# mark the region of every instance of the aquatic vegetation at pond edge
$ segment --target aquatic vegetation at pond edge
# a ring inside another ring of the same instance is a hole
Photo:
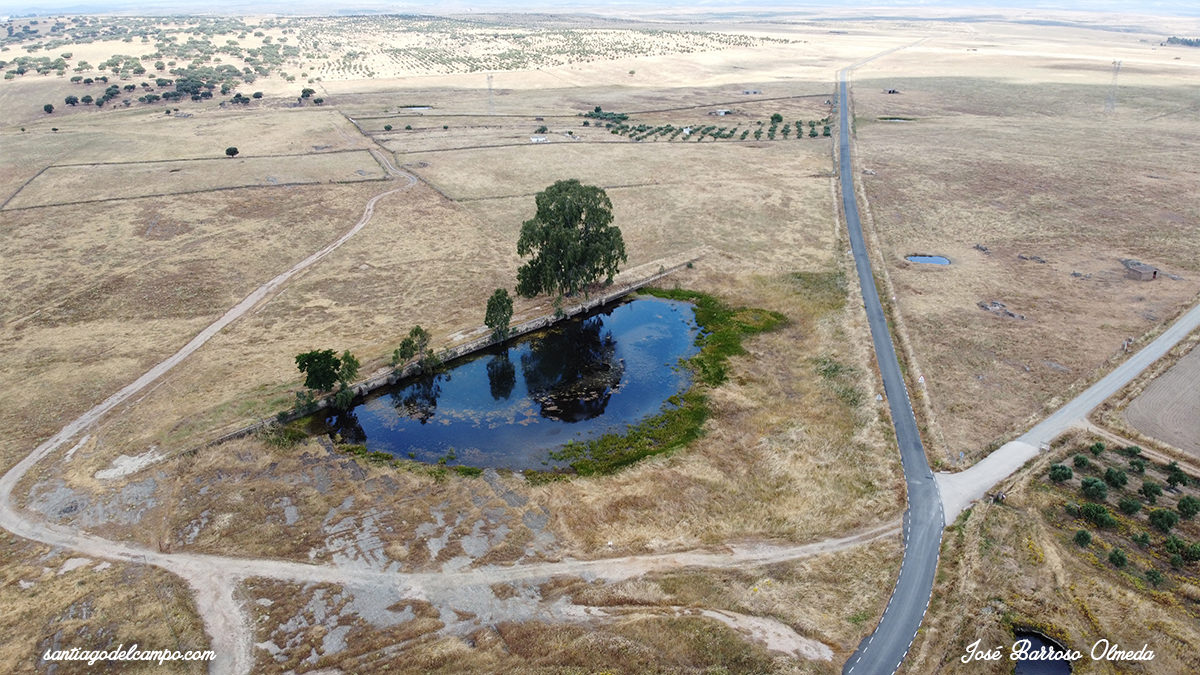
[[[690,302],[695,305],[696,320],[701,329],[697,342],[701,351],[686,362],[696,373],[697,381],[688,392],[669,398],[667,407],[660,414],[630,426],[624,434],[610,433],[586,442],[570,442],[561,450],[552,454],[552,458],[568,461],[571,468],[580,475],[609,474],[650,455],[665,453],[686,445],[701,435],[703,425],[709,414],[708,399],[702,389],[719,385],[728,379],[728,357],[746,353],[741,343],[744,337],[774,329],[786,320],[782,314],[762,309],[729,307],[711,295],[688,290],[643,289],[644,293],[658,297]]]

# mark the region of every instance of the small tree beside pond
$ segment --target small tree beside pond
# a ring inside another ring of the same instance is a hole
[[[488,300],[485,313],[485,324],[492,332],[493,340],[502,341],[508,337],[510,329],[510,324],[513,313],[513,302],[507,290],[499,287]]]
[[[392,365],[397,368],[416,358],[422,370],[427,371],[434,369],[438,365],[437,358],[429,345],[431,337],[429,332],[417,325],[411,329],[409,334],[394,351],[392,357]]]

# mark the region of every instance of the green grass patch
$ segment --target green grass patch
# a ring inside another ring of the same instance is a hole
[[[701,435],[703,424],[709,413],[706,396],[694,389],[683,394],[671,397],[668,402],[671,406],[659,414],[629,427],[624,434],[612,433],[584,442],[569,442],[561,450],[550,453],[553,459],[567,462],[578,475],[610,474],[647,456],[668,452],[691,442]]]
[[[662,298],[693,303],[695,307],[695,317],[701,331],[696,341],[701,351],[687,362],[695,371],[698,381],[706,385],[715,386],[722,384],[728,377],[728,360],[729,356],[746,354],[741,344],[744,337],[774,329],[785,322],[786,318],[780,313],[767,310],[750,308],[731,308],[713,296],[695,291],[676,289],[647,288],[641,291],[646,294]]]
[[[856,371],[853,367],[839,362],[829,356],[822,355],[813,360],[816,372],[823,378],[834,393],[843,403],[852,408],[859,406],[865,399],[864,393],[854,385],[853,377]]]

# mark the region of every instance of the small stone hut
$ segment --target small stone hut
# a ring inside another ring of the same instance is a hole
[[[1147,281],[1157,279],[1159,271],[1157,268],[1141,263],[1128,266],[1126,272],[1126,277],[1134,280]]]

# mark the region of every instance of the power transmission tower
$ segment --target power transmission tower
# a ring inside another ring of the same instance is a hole
[[[1105,105],[1105,114],[1113,114],[1115,111],[1118,76],[1121,65],[1121,60],[1113,60],[1113,69],[1111,82]]]
[[[493,92],[493,73],[487,73],[488,91],[488,115],[495,115],[494,107]]]

